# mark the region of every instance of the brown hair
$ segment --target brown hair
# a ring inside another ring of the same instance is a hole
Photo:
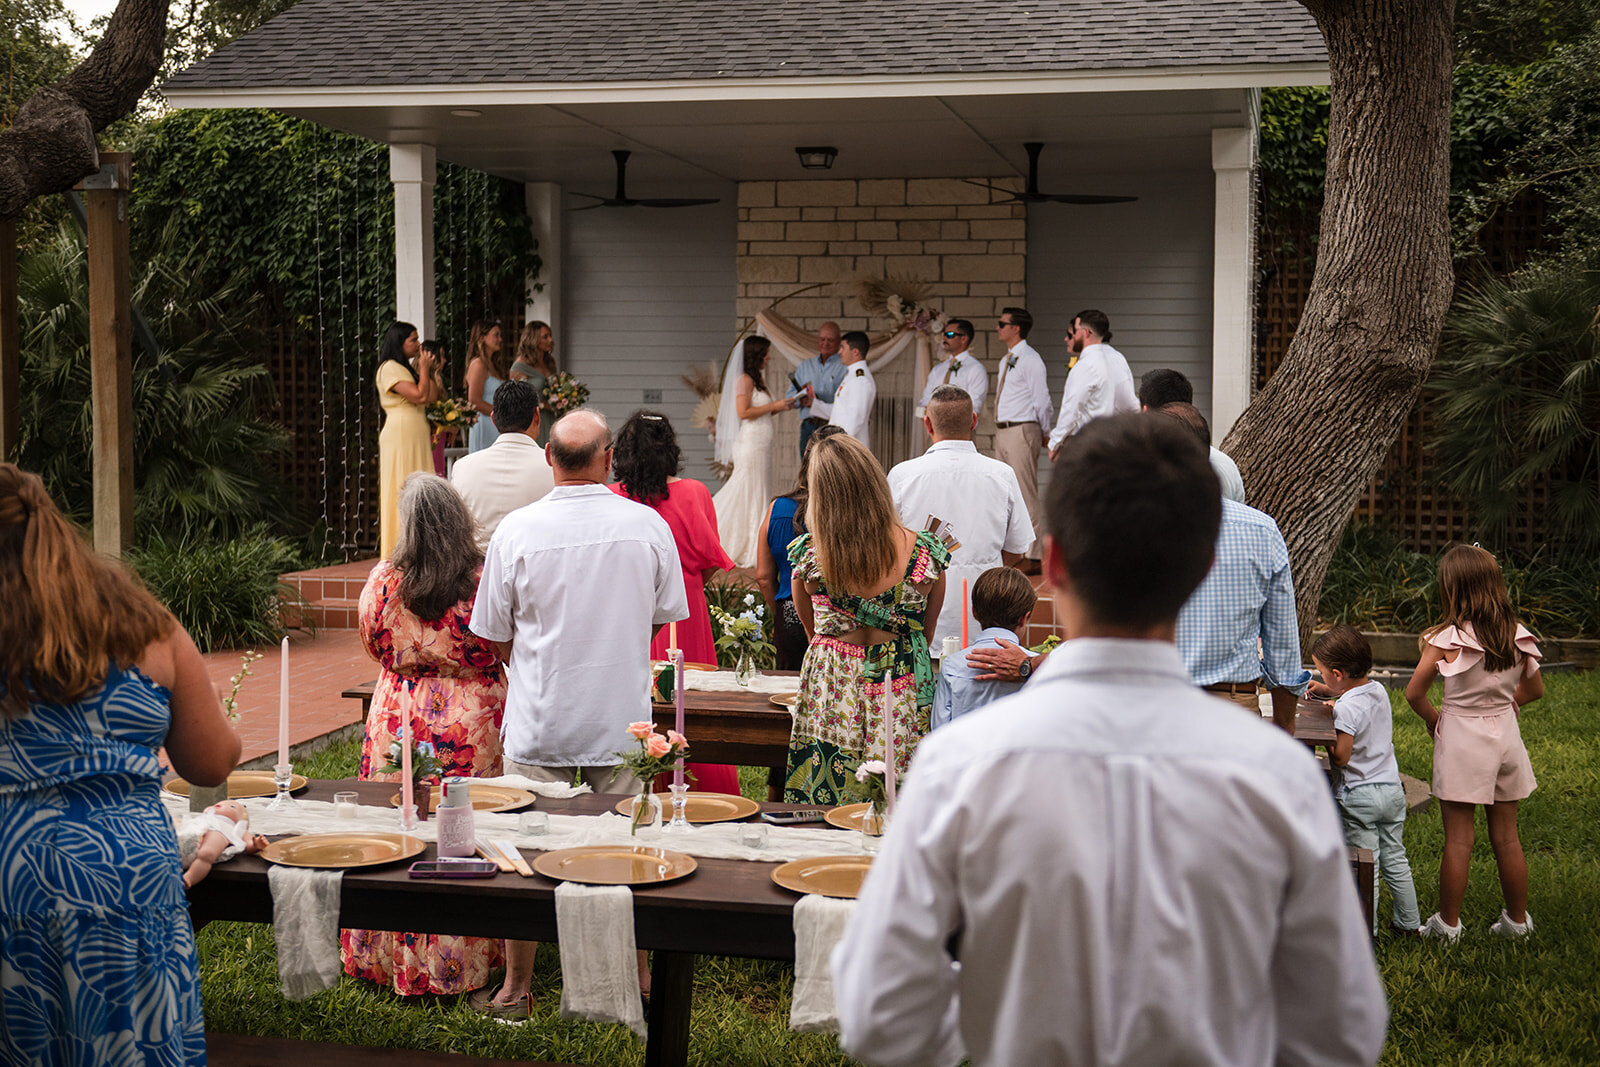
[[[795,485],[787,496],[795,500],[797,505],[793,523],[797,534],[807,532],[805,516],[809,497],[809,488],[807,480],[810,458],[815,447],[823,439],[847,432],[841,427],[830,423],[817,428],[807,440],[803,451]]]
[[[39,478],[8,463],[0,464],[0,606],[0,687],[0,711],[10,718],[25,713],[34,701],[68,703],[82,698],[103,684],[110,660],[131,667],[149,645],[173,632],[177,622],[156,599],[116,563],[96,555],[52,501]]]
[[[515,347],[515,360],[527,363],[542,374],[553,376],[559,370],[554,357],[553,350],[542,355],[537,350],[537,340],[540,332],[549,328],[548,324],[540,320],[530,320],[523,326]]]
[[[980,574],[971,588],[972,614],[984,628],[1003,627],[1008,629],[1016,625],[1023,615],[1033,610],[1037,601],[1037,595],[1030,581],[1018,570],[1012,567],[993,567]]]
[[[1340,670],[1353,679],[1366,678],[1372,668],[1373,656],[1370,644],[1358,630],[1346,623],[1334,626],[1314,640],[1311,650],[1312,656],[1329,668]]]
[[[897,534],[903,527],[894,506],[887,480],[875,457],[865,446],[846,433],[821,439],[814,447],[808,468],[809,498],[806,521],[814,537],[819,567],[829,588],[864,596],[895,570],[899,562],[900,544]]]
[[[1485,669],[1492,673],[1508,669],[1519,662],[1514,640],[1517,621],[1501,568],[1493,555],[1475,545],[1458,545],[1445,552],[1439,564],[1438,583],[1443,614],[1441,623],[1425,632],[1425,638],[1448,626],[1471,626],[1475,637],[1485,650]]]
[[[467,367],[476,359],[482,358],[495,376],[503,381],[509,379],[511,361],[510,346],[505,342],[503,329],[500,349],[492,354],[487,351],[485,340],[488,334],[500,326],[494,319],[482,319],[474,322],[470,330],[467,357]]]

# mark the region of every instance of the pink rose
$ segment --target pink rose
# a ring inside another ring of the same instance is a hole
[[[668,730],[666,737],[670,744],[679,747],[687,747],[686,738],[682,734],[675,730]]]
[[[671,750],[671,745],[665,736],[652,733],[645,740],[645,748],[649,756],[659,759],[668,755]]]
[[[645,721],[631,723],[627,728],[627,732],[633,737],[640,740],[644,740],[652,734],[653,730],[653,723]]]

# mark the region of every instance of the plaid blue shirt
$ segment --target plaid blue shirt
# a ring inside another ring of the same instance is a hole
[[[1222,499],[1222,518],[1211,571],[1185,604],[1177,620],[1176,644],[1196,685],[1260,680],[1268,688],[1288,688],[1302,696],[1310,677],[1302,663],[1294,592],[1286,544],[1273,519],[1262,512],[1226,498]]]

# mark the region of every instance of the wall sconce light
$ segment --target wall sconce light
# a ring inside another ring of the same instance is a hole
[[[838,153],[837,148],[830,146],[807,146],[795,148],[801,167],[810,170],[825,170],[830,169]]]

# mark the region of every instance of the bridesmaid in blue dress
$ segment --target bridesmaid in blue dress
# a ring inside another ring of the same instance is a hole
[[[493,397],[500,384],[509,378],[511,360],[504,344],[500,326],[492,320],[480,320],[473,325],[469,336],[468,361],[465,373],[468,406],[480,415],[468,432],[468,451],[474,453],[488,447],[499,437],[492,420]]]
[[[175,831],[160,799],[159,749],[164,746],[175,770],[202,786],[223,782],[241,752],[193,641],[166,609],[115,564],[96,555],[62,516],[37,477],[0,463],[0,736],[0,1051],[0,1061],[33,1064],[204,1064],[205,1050],[195,945],[186,905]]]

